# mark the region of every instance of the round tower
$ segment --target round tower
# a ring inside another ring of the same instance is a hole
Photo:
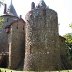
[[[60,60],[60,54],[59,50],[60,52],[59,45],[59,41],[58,26],[58,20],[57,13],[53,10],[48,8],[43,0],[41,0],[37,7],[28,12],[25,19],[26,19],[26,24],[25,29],[26,33],[25,40],[26,44],[25,45],[25,57],[24,68],[25,72],[26,70],[37,71],[42,71],[53,70],[57,70],[61,69]]]

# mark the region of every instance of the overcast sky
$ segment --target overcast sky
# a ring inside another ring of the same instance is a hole
[[[59,27],[59,34],[62,35],[63,35],[67,33],[72,32],[72,29],[69,28],[69,24],[72,23],[72,0],[44,0],[47,6],[50,6],[48,7],[54,10],[58,13],[58,23],[60,24]],[[22,15],[23,18],[25,18],[25,14],[31,9],[31,2],[35,2],[37,6],[37,4],[38,4],[40,0],[12,0],[12,2],[15,8],[18,15]],[[9,7],[11,0],[4,0],[6,4],[7,3]],[[0,8],[0,15],[1,13],[2,12],[4,11],[2,11],[3,7]],[[3,0],[0,0],[1,1]]]

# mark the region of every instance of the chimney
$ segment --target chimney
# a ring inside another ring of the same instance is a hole
[[[31,7],[31,9],[34,9],[35,8],[35,4],[36,3],[32,2]]]
[[[4,14],[7,14],[6,9],[7,9],[7,5],[5,3],[4,8]]]
[[[22,15],[20,15],[20,18],[22,18]]]

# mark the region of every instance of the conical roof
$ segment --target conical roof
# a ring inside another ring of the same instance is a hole
[[[7,12],[8,12],[9,15],[12,15],[18,17],[18,16],[14,7],[12,3],[12,0],[11,1],[11,3],[9,7]]]

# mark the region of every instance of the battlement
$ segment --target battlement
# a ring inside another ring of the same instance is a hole
[[[43,19],[54,20],[57,16],[57,12],[55,10],[51,9],[47,6],[43,0],[41,0],[39,4],[35,7],[35,3],[33,1],[31,5],[31,10],[27,13],[25,17],[26,21],[30,22],[29,21],[29,20],[34,21],[36,20],[34,19],[41,19],[45,18]]]

